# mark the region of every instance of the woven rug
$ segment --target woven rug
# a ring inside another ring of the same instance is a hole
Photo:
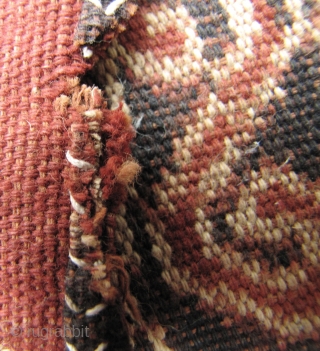
[[[0,0],[0,241],[0,350],[140,351],[320,350],[320,265],[319,242],[320,220],[320,3],[315,0],[179,0],[175,1],[77,0]]]

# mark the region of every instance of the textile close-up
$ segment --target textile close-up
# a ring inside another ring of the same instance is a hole
[[[0,0],[0,351],[246,351],[320,351],[320,5],[319,0]]]

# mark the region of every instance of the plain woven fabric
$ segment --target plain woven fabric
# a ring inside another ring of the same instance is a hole
[[[65,152],[69,140],[66,123],[55,111],[52,101],[67,90],[68,84],[66,78],[83,74],[87,65],[83,62],[79,50],[73,43],[73,35],[81,8],[81,2],[76,0],[49,1],[3,0],[0,4],[0,136],[0,219],[0,343],[15,351],[40,350],[44,348],[48,350],[63,350],[64,340],[50,335],[46,338],[36,337],[27,329],[35,327],[35,336],[38,328],[56,328],[62,325],[62,312],[64,296],[64,280],[69,244],[69,219],[71,211],[69,195],[64,189],[61,173],[67,164]]]

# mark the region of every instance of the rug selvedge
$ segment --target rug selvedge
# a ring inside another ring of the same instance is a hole
[[[69,193],[73,211],[70,218],[70,236],[69,263],[67,268],[65,292],[64,327],[68,332],[66,336],[66,346],[68,350],[130,350],[133,345],[133,324],[140,325],[141,318],[135,298],[130,294],[128,273],[126,272],[122,258],[116,255],[113,242],[114,211],[126,198],[126,185],[134,180],[140,168],[130,156],[129,142],[135,134],[129,118],[120,107],[111,111],[107,109],[100,90],[96,87],[81,86],[78,80],[67,94],[59,97],[54,103],[62,118],[72,118],[70,126],[70,136],[71,144],[66,156],[70,166],[64,173],[65,186]],[[84,58],[90,59],[92,51],[84,44],[92,44],[100,39],[106,42],[106,37],[111,38],[124,29],[121,23],[122,18],[126,19],[135,12],[136,7],[127,1],[102,3],[94,1],[85,1],[83,7],[76,33],[75,44],[83,46],[82,53]],[[73,328],[85,330],[81,335],[73,335]]]
[[[125,200],[125,186],[134,179],[140,167],[132,160],[128,160],[129,142],[133,135],[130,119],[119,109],[112,111],[104,109],[102,96],[98,88],[81,86],[77,80],[68,95],[60,96],[55,103],[62,118],[69,116],[71,146],[66,155],[70,166],[66,168],[63,174],[66,189],[69,191],[71,204],[73,210],[70,217],[70,236],[69,263],[67,269],[64,319],[66,332],[67,349],[72,350],[102,350],[108,348],[123,350],[129,349],[129,332],[126,319],[127,314],[136,324],[140,317],[135,306],[135,300],[128,291],[129,283],[122,259],[114,254],[112,239],[113,207],[117,207],[117,203]],[[80,336],[72,335],[73,328],[86,328],[87,332]],[[109,341],[113,334],[118,334],[117,340]],[[103,228],[108,234],[108,238],[103,238]]]

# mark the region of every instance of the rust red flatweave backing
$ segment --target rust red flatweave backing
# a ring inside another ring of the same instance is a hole
[[[15,351],[40,350],[64,350],[64,339],[53,335],[41,338],[39,334],[39,328],[62,328],[62,311],[64,295],[64,280],[69,244],[69,219],[71,211],[69,195],[63,187],[62,172],[67,164],[65,152],[70,139],[67,130],[69,122],[55,112],[53,101],[59,96],[69,89],[66,78],[83,74],[87,66],[82,60],[79,50],[73,43],[73,35],[81,8],[81,2],[76,0],[45,1],[10,1],[2,0],[0,5],[0,154],[0,345]]]

